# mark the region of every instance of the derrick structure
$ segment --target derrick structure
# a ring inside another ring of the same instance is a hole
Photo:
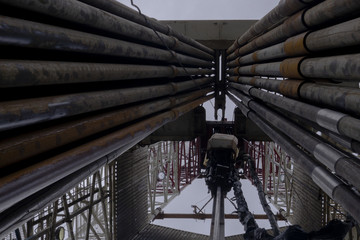
[[[245,146],[246,151],[254,160],[256,172],[264,187],[264,192],[272,203],[279,211],[283,216],[290,220],[293,214],[292,202],[293,188],[293,178],[292,178],[294,170],[293,161],[281,148],[281,147],[273,142],[257,141],[259,142],[247,142]],[[246,177],[251,180],[253,180],[246,165],[245,171]]]
[[[167,234],[178,240],[183,233],[155,227],[148,224],[164,207],[174,197],[198,175],[202,166],[208,138],[214,133],[234,134],[239,140],[238,146],[241,152],[248,153],[255,162],[256,170],[265,194],[278,209],[280,214],[294,224],[298,224],[307,232],[319,229],[333,219],[345,220],[348,216],[360,221],[360,173],[359,148],[360,134],[359,47],[360,3],[356,0],[285,0],[258,21],[224,22],[161,22],[145,16],[113,0],[51,0],[47,1],[17,0],[0,0],[0,181],[0,238],[58,239],[64,231],[66,239],[144,239],[148,236]],[[222,109],[221,121],[206,122],[203,108],[197,106],[215,97],[215,115]],[[225,95],[237,105],[234,121],[224,121]],[[352,240],[359,237],[358,228],[354,227],[347,237]],[[209,35],[216,33],[209,39],[202,38],[201,31],[190,31],[201,28]],[[243,174],[251,180],[246,164]],[[196,239],[206,239],[206,236],[196,235]]]
[[[160,142],[150,145],[149,154],[149,177],[148,181],[149,205],[150,215],[153,220],[172,199],[179,195],[181,191],[193,181],[200,173],[200,139],[196,139],[192,141],[168,141]]]

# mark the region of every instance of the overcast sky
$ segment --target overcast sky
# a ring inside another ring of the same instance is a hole
[[[148,16],[161,20],[236,20],[255,19],[259,19],[262,17],[278,4],[279,0],[134,0],[134,4],[140,7],[141,11]],[[131,7],[130,0],[117,0],[120,2]]]

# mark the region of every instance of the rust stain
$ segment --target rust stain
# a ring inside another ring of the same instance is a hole
[[[309,52],[306,47],[306,36],[307,36],[309,32],[308,32],[292,37],[286,40],[284,44],[284,50],[286,55],[291,57],[296,56],[300,56],[309,54]]]
[[[258,65],[259,64],[255,64],[251,66],[251,72],[254,76],[256,73],[256,68]]]
[[[249,84],[253,86],[256,86],[257,79],[258,78],[252,77]]]
[[[300,63],[306,58],[304,57],[300,57],[296,58],[292,58],[286,59],[285,60],[281,62],[280,69],[281,74],[282,76],[288,78],[301,79],[305,78],[301,75],[300,70]]]
[[[253,61],[256,62],[258,61],[258,57],[257,56],[258,52],[257,51],[253,53],[252,56]]]
[[[282,80],[279,87],[279,92],[284,95],[288,97],[295,98],[300,98],[299,93],[299,89],[301,85],[306,81],[303,80]]]

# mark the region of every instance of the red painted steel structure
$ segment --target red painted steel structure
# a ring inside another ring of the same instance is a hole
[[[191,141],[180,141],[171,146],[173,150],[177,152],[177,160],[175,163],[167,159],[165,165],[162,166],[163,173],[169,177],[171,184],[167,190],[170,195],[174,193],[173,189],[176,187],[178,192],[181,192],[187,185],[191,184],[194,179],[199,176],[201,167],[200,146],[200,138],[196,138]],[[164,194],[164,186],[161,181],[158,181],[156,189],[156,194]],[[169,153],[168,151],[170,142],[163,142],[164,146],[162,154],[167,157]],[[153,145],[149,150],[154,157],[160,154],[157,149]],[[177,167],[173,165],[177,163]],[[178,186],[175,185],[179,182]],[[170,164],[170,166],[167,165]]]

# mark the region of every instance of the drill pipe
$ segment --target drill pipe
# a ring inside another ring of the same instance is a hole
[[[143,26],[112,14],[103,11],[78,1],[72,0],[62,1],[64,0],[50,0],[45,2],[41,1],[23,0],[15,0],[11,1],[5,0],[0,0],[0,3],[4,3],[19,8],[21,8],[72,22],[95,29],[112,33],[116,35],[135,39],[154,44],[163,48],[163,42],[171,49],[177,51],[199,58],[207,60],[213,60],[213,56],[187,44],[180,42],[175,38],[159,33],[159,36],[152,30]]]
[[[307,131],[284,117],[276,113],[272,110],[259,104],[255,101],[236,90],[230,89],[230,92],[242,99],[249,108],[257,114],[263,117],[263,118],[299,144],[312,154],[319,161],[325,166],[338,175],[345,179],[351,184],[358,189],[360,189],[360,175],[358,174],[360,171],[360,164],[358,163],[358,159],[351,158],[315,137]]]
[[[277,92],[289,97],[302,99],[317,103],[317,104],[326,105],[332,108],[336,108],[341,111],[346,111],[351,113],[360,114],[360,90],[354,88],[331,86],[321,85],[314,83],[301,80],[290,79],[279,81],[281,80],[266,79],[258,77],[234,76],[227,79],[231,82],[246,84],[265,89]]]
[[[213,200],[213,209],[211,226],[210,235],[210,240],[224,240],[225,238],[225,225],[224,204],[224,195],[221,186],[217,186],[217,190]]]
[[[298,61],[297,65],[299,68],[299,74],[307,78],[328,78],[336,80],[349,81],[359,82],[360,78],[360,54],[350,54],[348,55],[344,55],[327,57],[309,58],[303,60],[305,61]],[[290,78],[292,77],[292,74],[284,71],[284,75]],[[296,64],[295,62],[293,63],[289,63],[289,65]]]
[[[326,57],[308,58],[303,57],[293,58],[288,58],[280,62],[275,62],[242,66],[228,70],[228,74],[267,76],[301,79],[308,78],[321,78],[330,79],[353,82],[358,82],[360,79],[360,54],[349,54],[347,55],[343,55]]]
[[[144,26],[148,27],[154,30],[167,35],[176,37],[178,39],[183,42],[203,51],[213,56],[215,54],[214,50],[209,48],[190,38],[178,32],[173,30],[170,26],[163,24],[152,18],[150,18],[144,15],[141,15],[136,11],[114,0],[109,0],[105,1],[101,0],[78,0],[80,1],[113,14],[137,23]]]
[[[110,90],[90,92],[38,98],[9,101],[1,102],[0,107],[0,131],[51,120],[93,111],[127,104],[169,95],[175,95],[176,93],[194,88],[206,87],[211,84],[213,78],[201,78],[199,79],[176,83],[171,83],[149,87],[148,86],[132,88]]]
[[[0,88],[11,87],[37,86],[42,85],[80,83],[88,82],[109,81],[154,78],[172,78],[181,76],[196,75],[211,75],[214,70],[195,68],[184,68],[172,66],[129,65],[125,64],[87,63],[70,62],[40,61],[13,60],[0,60]]]
[[[164,113],[155,116],[134,124],[123,129],[116,131],[92,141],[48,159],[9,175],[0,178],[0,202],[2,203],[0,207],[0,212],[6,209],[27,197],[64,178],[127,144],[136,138],[144,138],[159,128],[167,123],[175,120],[180,116],[193,109],[204,102],[209,100],[215,96],[213,94],[194,101],[190,103],[182,105]]]
[[[283,97],[267,92],[263,91],[251,86],[247,85],[231,83],[230,82],[229,86],[244,92],[244,93],[280,108],[290,112],[298,116],[306,119],[316,123],[325,128],[338,134],[360,141],[360,120],[352,117],[346,114],[328,109],[315,106],[285,97]],[[347,129],[347,132],[342,132],[342,129]]]
[[[308,129],[312,128],[314,133],[315,132],[320,131],[321,133],[321,138],[326,140],[326,141],[330,142],[331,145],[339,147],[336,149],[339,149],[351,154],[356,153],[360,153],[360,142],[350,138],[335,133],[325,128],[324,128],[313,122],[305,119],[303,118],[299,118],[297,119],[296,119],[298,124],[303,126]]]
[[[344,16],[348,16],[359,11],[360,9],[360,2],[356,0],[328,0],[320,3],[309,9],[300,11],[287,19],[284,23],[260,36],[243,46],[227,57],[228,62],[236,58],[236,57],[245,55],[255,50],[270,46],[283,41],[290,37],[303,32],[311,28],[339,19],[338,21],[343,21]]]
[[[227,55],[229,55],[241,46],[242,46],[255,37],[260,34],[268,30],[273,26],[280,22],[286,17],[290,16],[302,9],[310,5],[311,4],[315,4],[321,1],[317,0],[310,0],[305,2],[298,0],[281,0],[278,5],[257,22],[231,45],[226,51]]]
[[[0,16],[0,34],[3,38],[0,38],[0,45],[44,49],[49,50],[64,51],[82,53],[87,53],[112,56],[125,57],[168,62],[178,64],[178,61],[184,65],[192,65],[198,67],[211,67],[214,65],[209,61],[207,61],[165,50],[133,43],[83,32],[48,25],[9,17]]]
[[[310,52],[315,52],[345,47],[357,46],[360,42],[360,32],[356,30],[360,28],[360,18],[352,20],[323,29],[317,31],[304,33],[287,39],[285,42],[277,44],[267,48],[262,49],[229,62],[228,66],[231,67],[251,64],[252,63],[275,59],[280,59],[288,57],[292,57],[306,55]]]
[[[290,138],[279,132],[264,121],[256,114],[248,109],[245,105],[228,93],[229,98],[239,107],[243,114],[253,121],[256,124],[275,142],[280,145],[283,150],[295,161],[298,162],[308,176],[312,178],[315,183],[329,196],[344,207],[345,210],[349,213],[359,222],[360,220],[360,208],[354,208],[354,206],[359,206],[360,202],[360,198],[345,184],[312,159],[295,145]]]
[[[212,90],[213,89],[209,88],[189,93],[166,98],[135,106],[119,110],[114,110],[107,113],[102,113],[92,116],[75,120],[61,124],[26,133],[9,138],[0,140],[0,168],[10,165],[41,153],[67,144],[120,125],[160,111],[166,109],[172,108],[178,105],[186,102],[193,101],[198,98],[204,96]]]

